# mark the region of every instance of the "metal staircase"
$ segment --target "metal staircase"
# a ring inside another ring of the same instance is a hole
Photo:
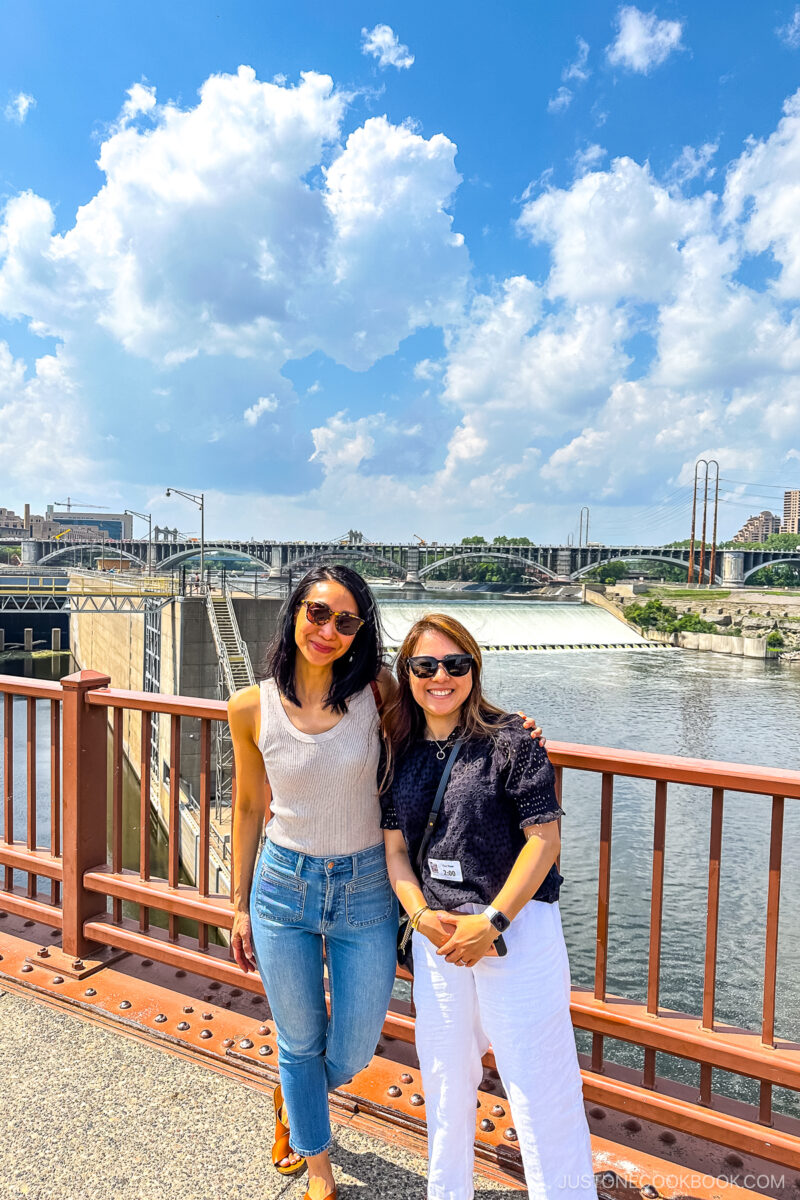
[[[220,595],[207,593],[206,605],[218,659],[217,697],[224,701],[235,692],[244,688],[255,685],[255,676],[247,647],[241,635],[228,589],[224,586]],[[222,809],[230,806],[233,757],[229,728],[227,722],[215,720],[216,782],[216,816],[220,820]]]

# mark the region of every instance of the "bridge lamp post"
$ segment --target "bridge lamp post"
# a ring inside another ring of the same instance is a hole
[[[134,510],[124,509],[126,515],[132,515],[148,522],[148,544],[147,567],[149,573],[152,569],[152,513],[140,513]]]
[[[201,528],[200,551],[200,573],[201,587],[204,582],[204,493],[196,494],[190,493],[177,488],[166,488],[166,496],[168,497],[174,492],[196,504],[200,508]]]

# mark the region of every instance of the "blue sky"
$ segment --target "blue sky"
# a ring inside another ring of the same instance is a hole
[[[189,532],[197,521],[190,507],[163,496],[166,485],[207,492],[210,535],[328,537],[355,525],[373,538],[522,532],[538,541],[563,541],[589,503],[596,538],[654,541],[686,535],[693,463],[698,455],[718,457],[723,478],[723,537],[763,507],[779,508],[781,487],[800,484],[800,210],[800,7],[737,2],[512,4],[488,11],[473,4],[70,4],[27,2],[0,4],[0,501],[18,510],[64,498],[138,509]]]

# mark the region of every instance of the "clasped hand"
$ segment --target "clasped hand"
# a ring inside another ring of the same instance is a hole
[[[452,912],[444,910],[430,910],[422,916],[418,926],[419,931],[437,947],[437,954],[455,965],[473,967],[486,955],[497,956],[494,942],[498,933],[483,913],[471,914]]]

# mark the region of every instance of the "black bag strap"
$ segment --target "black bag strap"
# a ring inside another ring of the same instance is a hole
[[[452,768],[465,739],[461,737],[454,742],[440,779],[436,794],[416,861],[417,868],[421,879],[423,868],[424,860],[438,816]]]

